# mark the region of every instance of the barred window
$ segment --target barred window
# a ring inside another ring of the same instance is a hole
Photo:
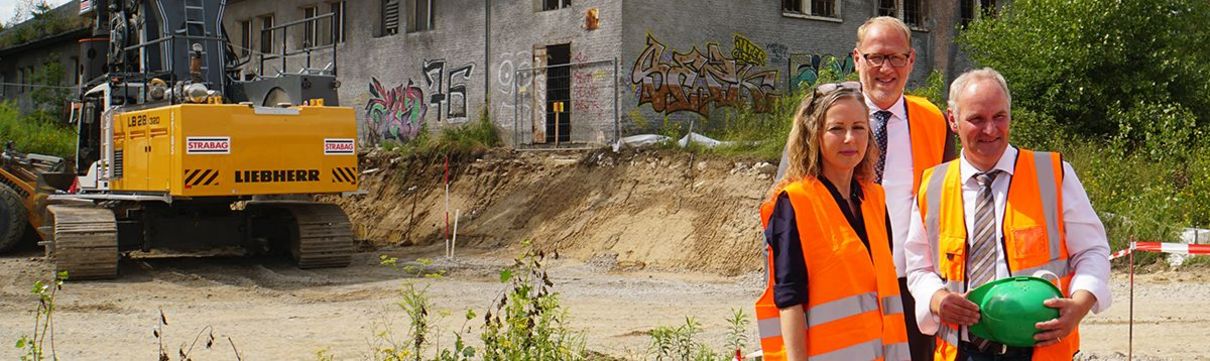
[[[393,35],[398,33],[399,15],[399,0],[383,0],[382,5],[382,9],[381,30],[379,35]]]

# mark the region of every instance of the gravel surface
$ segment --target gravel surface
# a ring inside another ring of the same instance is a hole
[[[474,309],[480,318],[500,293],[499,270],[512,263],[510,251],[465,249],[463,257],[453,260],[436,257],[442,250],[435,247],[410,247],[384,251],[402,260],[431,257],[430,271],[446,270],[441,279],[416,278],[377,263],[381,252],[359,254],[350,268],[325,270],[298,270],[285,261],[265,258],[156,258],[123,261],[121,280],[67,284],[59,295],[55,324],[55,350],[61,360],[156,359],[161,342],[152,334],[162,311],[170,323],[162,328],[164,349],[175,358],[179,348],[188,347],[198,333],[210,327],[217,338],[214,348],[207,350],[199,343],[191,354],[194,360],[232,360],[236,349],[244,360],[308,360],[321,350],[340,360],[367,360],[374,345],[384,345],[374,336],[389,325],[400,338],[406,318],[397,305],[401,289],[410,284],[424,289],[435,306],[436,340],[448,348],[452,343],[452,332],[467,325],[477,332],[478,321],[464,322],[465,310]],[[719,349],[725,344],[726,318],[737,308],[751,315],[752,302],[763,287],[763,275],[755,272],[733,277],[683,272],[617,271],[606,262],[582,262],[565,258],[546,262],[562,305],[568,308],[570,327],[583,333],[590,351],[628,360],[650,359],[648,332],[656,327],[682,325],[687,317],[694,317],[705,329],[698,339]],[[1210,314],[1204,311],[1210,297],[1210,270],[1179,271],[1137,276],[1134,297],[1134,352],[1137,360],[1210,360]],[[31,333],[37,299],[29,293],[31,283],[49,273],[48,265],[33,252],[0,257],[0,293],[0,343],[13,344],[20,336]],[[1129,278],[1119,274],[1113,279],[1114,304],[1107,312],[1086,318],[1082,331],[1084,353],[1079,360],[1126,360],[1129,317]],[[18,349],[0,346],[0,359],[18,359]],[[467,341],[480,342],[474,334]]]

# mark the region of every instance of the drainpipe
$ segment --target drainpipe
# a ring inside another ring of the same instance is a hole
[[[490,73],[491,69],[490,58],[491,11],[491,4],[490,0],[484,0],[485,8],[485,30],[484,53],[484,96],[485,106],[490,107]]]

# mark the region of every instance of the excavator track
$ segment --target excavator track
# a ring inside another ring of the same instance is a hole
[[[117,278],[119,258],[116,222],[113,212],[109,209],[86,206],[60,205],[52,205],[47,207],[53,218],[53,241],[47,245],[47,254],[55,265],[57,271],[67,271],[70,280]]]
[[[341,267],[347,267],[350,263],[354,248],[354,243],[351,224],[345,212],[338,205],[317,203],[305,203],[291,204],[285,203],[276,206],[289,211],[295,220],[296,230],[290,243],[290,252],[299,267],[303,269]]]

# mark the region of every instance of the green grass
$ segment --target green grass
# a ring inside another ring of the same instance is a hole
[[[1191,256],[1185,259],[1182,264],[1182,268],[1210,268],[1210,256]]]
[[[489,114],[484,106],[477,119],[458,126],[448,126],[433,134],[427,127],[427,123],[423,125],[417,136],[405,143],[401,143],[389,141],[385,141],[382,148],[407,156],[455,155],[480,153],[501,144],[499,131],[492,122]]]
[[[23,115],[18,111],[15,104],[10,101],[0,102],[0,147],[11,141],[16,150],[26,153],[39,153],[68,158],[74,155],[76,136],[75,130],[64,124],[52,115],[41,112],[35,112]]]

